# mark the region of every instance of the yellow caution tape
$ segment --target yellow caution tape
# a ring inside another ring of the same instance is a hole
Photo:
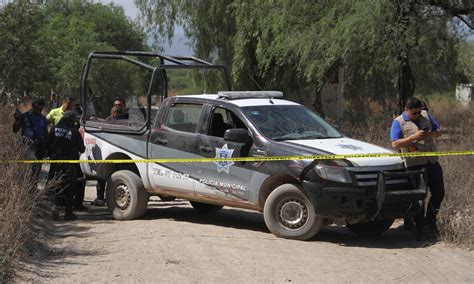
[[[474,155],[474,151],[447,151],[443,152],[422,152],[400,153],[384,153],[362,154],[351,154],[329,155],[296,156],[281,156],[259,157],[246,157],[224,158],[176,158],[154,159],[148,159],[132,160],[128,159],[106,160],[0,160],[0,163],[70,163],[196,163],[219,162],[253,162],[276,161],[301,160],[331,160],[353,158],[370,158],[393,157],[422,157],[445,156]]]

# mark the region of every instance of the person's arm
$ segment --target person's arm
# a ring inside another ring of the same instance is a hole
[[[404,138],[402,138],[392,141],[392,147],[397,149],[402,147],[406,147],[411,145],[417,141],[423,139],[428,135],[430,135],[425,132],[421,130],[420,130],[416,132],[416,133]]]
[[[419,131],[412,135],[407,137],[403,137],[402,130],[400,124],[397,120],[393,120],[391,128],[390,137],[391,135],[391,144],[393,148],[397,149],[403,147],[409,146],[411,145],[418,140],[422,139],[426,134],[424,131]]]
[[[428,117],[432,125],[432,130],[427,137],[432,138],[436,138],[442,135],[443,132],[442,131],[440,127],[440,125],[434,117],[429,114],[428,113]]]
[[[79,153],[83,153],[85,151],[85,147],[84,142],[80,133],[77,130],[73,132],[75,137],[74,136],[74,141],[76,145],[76,149],[77,149]]]
[[[16,133],[21,129],[21,121],[22,120],[18,119],[14,121],[12,126],[12,130],[15,134]]]
[[[15,134],[16,133],[21,129],[21,114],[17,109],[13,115],[14,119],[14,121],[12,125],[12,130]]]
[[[55,117],[57,116],[57,112],[55,110],[57,109],[53,109],[49,111],[46,117],[48,125],[49,124],[55,125]]]
[[[47,148],[46,146],[47,154],[50,158],[51,157],[53,153],[53,147],[55,140],[55,127],[52,127],[49,132],[47,142]]]
[[[49,111],[46,117],[48,123],[52,123],[53,119],[52,118],[53,115],[52,114],[53,111],[51,111],[53,110]]]

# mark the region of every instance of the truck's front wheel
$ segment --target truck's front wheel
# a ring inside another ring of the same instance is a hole
[[[106,190],[107,205],[113,216],[117,220],[131,220],[142,216],[146,211],[149,195],[145,190],[142,180],[137,174],[127,170],[121,170],[112,174],[107,181]]]
[[[295,185],[291,184],[285,184],[278,187],[269,194],[264,206],[264,220],[269,230],[274,234],[279,237],[291,239],[308,240],[318,233],[322,226],[324,219],[316,214],[311,200],[304,194],[302,190]]]
[[[351,231],[357,234],[362,235],[380,235],[385,232],[390,228],[394,221],[393,219],[379,219],[373,221],[356,223],[354,224],[347,224],[346,227]]]

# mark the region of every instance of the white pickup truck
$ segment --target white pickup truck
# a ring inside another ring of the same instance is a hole
[[[214,93],[167,97],[165,69],[170,68],[214,68],[226,72],[225,68],[193,58],[167,56],[157,53],[129,52],[95,52],[90,55],[83,74],[82,99],[84,113],[81,121],[86,150],[80,159],[87,160],[194,158],[266,157],[279,156],[300,156],[334,154],[390,153],[388,149],[346,137],[314,113],[302,105],[282,99],[282,92],[268,91],[239,92],[227,90]],[[266,225],[271,232],[280,237],[303,240],[311,239],[324,224],[331,222],[341,223],[354,232],[362,234],[379,234],[387,231],[395,219],[417,214],[426,195],[426,188],[422,172],[408,172],[399,157],[361,158],[335,160],[299,160],[252,162],[164,163],[82,163],[82,170],[90,177],[106,181],[107,204],[116,220],[136,219],[145,214],[150,194],[185,199],[198,211],[214,212],[225,206],[244,208],[263,212]],[[129,107],[129,118],[112,122],[94,119],[87,111],[88,101],[86,90],[88,71],[93,60],[108,59],[130,61],[137,55],[160,58],[160,64],[149,69],[153,72],[152,80],[161,80],[163,100],[158,107],[151,103],[150,92],[147,98],[148,104],[140,107]]]

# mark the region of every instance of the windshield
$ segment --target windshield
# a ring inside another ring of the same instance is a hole
[[[335,129],[317,115],[305,107],[300,105],[269,105],[265,106],[250,106],[242,108],[244,113],[253,123],[263,135],[270,139],[279,141],[284,140],[317,139],[339,138],[343,136]]]

